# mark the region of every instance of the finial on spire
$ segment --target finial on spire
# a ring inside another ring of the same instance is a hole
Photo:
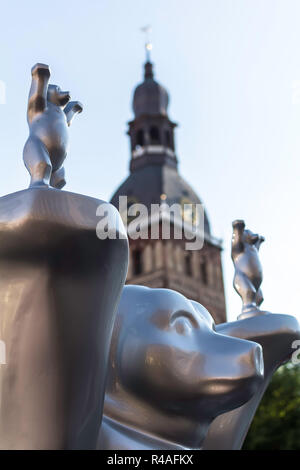
[[[152,29],[150,25],[147,25],[143,27],[142,26],[141,31],[146,34],[145,35],[146,40],[145,44],[146,56],[146,62],[151,62],[150,57],[150,52],[152,49],[152,44],[150,40],[150,34],[152,31]]]

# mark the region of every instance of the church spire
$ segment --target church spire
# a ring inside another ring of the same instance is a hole
[[[146,58],[146,63],[151,63],[151,60],[150,53],[152,49],[152,44],[150,40],[150,34],[152,31],[152,29],[150,25],[147,25],[143,27],[142,26],[141,30],[145,35],[146,40],[145,44]]]
[[[132,156],[130,164],[131,172],[143,166],[156,164],[177,167],[177,161],[175,153],[174,136],[174,129],[177,125],[169,119],[167,110],[169,100],[168,93],[164,87],[154,80],[153,65],[150,59],[151,42],[146,41],[146,62],[144,65],[144,81],[135,88],[133,102],[134,120],[129,123],[129,129],[128,133],[131,141],[131,152]]]
[[[147,61],[144,66],[144,79],[153,79],[154,77],[153,68],[153,64],[149,61]]]

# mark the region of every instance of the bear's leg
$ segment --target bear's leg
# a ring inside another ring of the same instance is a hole
[[[264,299],[263,296],[262,291],[260,288],[257,290],[256,297],[256,305],[259,306],[260,306]]]
[[[34,137],[30,136],[25,144],[23,152],[23,159],[26,167],[31,177],[30,187],[43,186],[48,186],[50,179],[52,170],[52,166],[49,154],[44,144],[38,139]]]
[[[242,299],[243,303],[242,311],[247,311],[256,308],[256,292],[257,292],[255,288],[249,279],[244,273],[237,271],[234,277],[233,285],[235,289]]]
[[[61,189],[65,186],[66,182],[65,177],[65,171],[63,165],[62,167],[55,171],[53,171],[51,177],[50,182],[50,186],[51,186],[57,189]]]

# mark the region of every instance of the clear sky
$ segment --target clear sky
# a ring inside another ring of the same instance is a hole
[[[239,298],[232,288],[233,269],[230,257],[231,221],[236,218],[244,218],[249,228],[264,235],[267,241],[260,247],[264,271],[263,291],[265,298],[264,307],[272,311],[299,315],[299,247],[297,243],[299,231],[300,167],[300,2],[296,0],[136,0],[54,0],[50,2],[10,0],[1,3],[0,54],[0,80],[6,84],[6,104],[0,104],[0,195],[26,188],[29,179],[22,162],[22,150],[28,134],[26,119],[26,105],[30,82],[30,68],[36,62],[49,63],[52,69],[52,82],[70,90],[73,98],[83,101],[85,112],[74,120],[71,130],[71,146],[66,166],[68,183],[65,189],[108,200],[115,189],[128,174],[129,148],[126,122],[132,118],[131,102],[133,89],[141,79],[144,59],[144,39],[139,27],[152,24],[153,59],[157,79],[169,90],[171,101],[168,114],[180,125],[175,136],[181,172],[199,194],[205,204],[214,235],[224,239],[223,258],[229,319],[234,319],[242,307]]]

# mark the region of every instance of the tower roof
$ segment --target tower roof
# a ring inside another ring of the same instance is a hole
[[[173,168],[167,165],[154,165],[156,164],[142,167],[136,171],[132,172],[116,191],[112,197],[111,202],[117,209],[119,205],[119,196],[127,196],[129,205],[136,203],[145,204],[150,214],[151,208],[151,204],[157,204],[166,203],[170,206],[176,203],[181,205],[186,204],[201,204],[201,200],[191,187],[179,174],[176,168]],[[210,228],[207,216],[205,211],[204,216],[204,231],[206,235],[210,235]]]
[[[137,118],[143,115],[152,115],[156,116],[159,115],[163,116],[167,116],[167,111],[169,99],[168,94],[165,88],[156,81],[154,80],[153,65],[151,62],[147,61],[144,66],[144,80],[141,84],[137,86],[134,93],[133,102],[133,110],[136,118]]]
[[[129,122],[129,134],[131,141],[131,149],[132,155],[130,165],[130,174],[112,196],[111,203],[119,208],[119,196],[127,196],[129,205],[136,203],[144,204],[150,212],[152,204],[166,203],[170,206],[174,204],[201,204],[201,200],[196,193],[177,171],[177,160],[175,152],[174,131],[176,124],[169,119],[167,112],[169,99],[167,90],[154,80],[153,66],[149,58],[145,64],[144,81],[136,87],[133,99],[133,109],[135,116],[133,120]],[[211,238],[210,227],[207,215],[204,213],[204,230],[209,239]]]

